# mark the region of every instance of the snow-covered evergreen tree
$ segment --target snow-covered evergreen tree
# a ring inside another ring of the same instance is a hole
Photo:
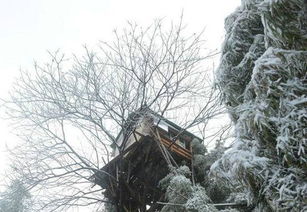
[[[223,47],[221,62],[217,74],[217,83],[223,95],[223,100],[228,108],[235,126],[236,140],[231,149],[227,151],[225,155],[211,167],[211,172],[225,179],[230,179],[239,183],[247,190],[248,201],[254,211],[307,211],[307,82],[307,2],[303,0],[242,0],[242,5],[225,20],[226,37]]]
[[[226,202],[226,200],[231,192],[230,186],[226,183],[218,178],[214,179],[209,175],[209,171],[212,164],[222,156],[225,150],[225,148],[221,142],[219,141],[216,142],[216,147],[208,153],[204,145],[199,142],[199,141],[195,139],[191,142],[193,156],[193,160],[194,176],[196,183],[203,187],[202,191],[206,191],[206,193],[213,202],[216,203]]]
[[[171,166],[171,172],[164,178],[160,182],[161,187],[166,191],[165,196],[168,201],[164,207],[162,208],[161,212],[183,212],[192,211],[207,212],[211,212],[218,211],[212,204],[211,199],[207,196],[205,188],[199,185],[193,185],[190,179],[191,175],[190,169],[186,166],[182,166],[176,169]]]
[[[0,212],[24,212],[31,211],[31,196],[30,194],[25,187],[23,183],[19,180],[15,180],[8,186],[6,191],[2,193],[0,193]]]

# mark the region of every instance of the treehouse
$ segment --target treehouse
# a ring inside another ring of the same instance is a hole
[[[100,172],[95,174],[95,183],[101,186],[104,190],[104,195],[117,209],[117,211],[158,211],[162,207],[156,202],[164,200],[164,193],[159,187],[159,181],[169,173],[169,165],[176,166],[184,163],[191,167],[191,141],[194,139],[200,139],[175,124],[152,112],[148,113],[135,113],[130,116],[130,120],[128,125],[117,137],[114,152],[114,158],[102,168]]]

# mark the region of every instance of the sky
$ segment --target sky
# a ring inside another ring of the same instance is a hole
[[[204,36],[207,41],[207,47],[211,49],[220,49],[224,36],[224,19],[239,6],[240,0],[132,0],[12,0],[0,0],[0,98],[6,98],[14,80],[18,75],[20,69],[31,71],[33,66],[34,61],[42,62],[47,61],[48,57],[47,51],[55,51],[59,49],[68,57],[74,54],[78,54],[83,51],[82,46],[86,44],[90,48],[94,48],[102,40],[106,40],[110,39],[114,29],[121,29],[129,21],[135,22],[142,26],[147,26],[151,24],[154,19],[161,18],[168,20],[178,20],[183,10],[184,22],[191,32],[198,32],[205,28],[205,32]],[[0,175],[4,174],[5,167],[9,164],[7,159],[9,157],[5,151],[6,144],[10,146],[14,145],[18,138],[13,135],[13,130],[7,120],[0,119]]]

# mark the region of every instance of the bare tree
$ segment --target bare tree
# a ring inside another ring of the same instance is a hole
[[[21,72],[21,77],[16,82],[12,91],[10,100],[6,102],[7,113],[11,119],[15,121],[16,131],[25,142],[14,150],[14,170],[25,180],[27,187],[35,193],[39,210],[56,211],[63,211],[70,207],[94,205],[98,209],[104,201],[101,188],[92,187],[91,176],[95,173],[111,159],[111,146],[117,145],[116,137],[120,131],[124,131],[129,114],[145,107],[149,108],[158,114],[174,120],[185,129],[194,127],[222,112],[216,101],[216,95],[211,87],[209,74],[204,68],[203,61],[216,53],[204,51],[202,33],[186,35],[185,28],[180,20],[179,25],[171,25],[168,31],[162,28],[162,21],[156,21],[153,25],[144,29],[132,23],[120,33],[114,32],[115,38],[113,42],[102,42],[99,50],[94,52],[85,47],[85,53],[82,57],[78,57],[68,60],[61,53],[50,54],[51,61],[43,65],[36,63],[32,72]]]

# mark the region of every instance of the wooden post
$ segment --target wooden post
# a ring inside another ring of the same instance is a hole
[[[191,165],[192,177],[192,181],[194,187],[195,185],[195,177],[194,164],[193,155],[193,151],[192,146],[190,147],[191,151]]]

